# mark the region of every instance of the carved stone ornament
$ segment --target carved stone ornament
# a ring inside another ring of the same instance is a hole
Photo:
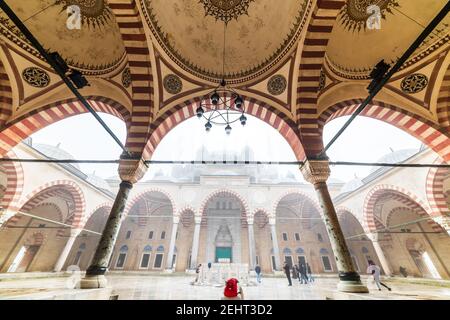
[[[330,169],[328,160],[307,160],[300,168],[305,180],[313,184],[325,182],[327,181],[330,175]]]

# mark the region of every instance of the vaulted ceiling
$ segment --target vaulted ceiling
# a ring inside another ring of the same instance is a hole
[[[262,109],[254,108],[252,113],[274,126],[286,136],[295,135],[304,143],[314,135],[315,152],[321,148],[321,127],[332,117],[333,107],[356,104],[367,96],[368,75],[376,63],[383,59],[392,66],[448,1],[398,0],[151,0],[32,0],[22,1],[6,0],[10,6],[47,50],[59,52],[69,65],[85,73],[91,85],[80,92],[93,101],[101,96],[102,102],[121,106],[120,113],[127,122],[137,112],[141,127],[134,130],[140,138],[132,137],[137,150],[137,140],[143,139],[171,116],[175,118],[158,132],[153,147],[165,133],[183,117],[192,116],[192,112],[176,115],[182,108],[211,90],[224,76],[236,90]],[[442,133],[450,134],[448,85],[450,15],[447,16],[382,91],[377,98],[383,105],[416,117]],[[4,89],[6,105],[0,108],[0,125],[11,124],[43,107],[73,98],[61,81],[7,17],[0,10],[0,87]],[[369,5],[378,5],[382,19],[378,28],[368,29],[367,22],[374,14],[366,12]],[[221,65],[225,48],[225,68]],[[75,27],[79,15],[80,28]]]

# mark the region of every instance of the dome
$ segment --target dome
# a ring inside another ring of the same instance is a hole
[[[43,154],[48,158],[53,159],[66,160],[64,159],[75,160],[75,159],[71,154],[64,150],[60,148],[60,144],[54,146],[46,144],[39,144],[35,143],[37,144],[33,144],[33,148],[37,150]],[[81,169],[77,163],[72,163],[70,164],[79,170]]]
[[[344,184],[340,191],[341,194],[351,192],[359,188],[360,187],[365,183],[361,182],[363,181],[357,177],[355,177],[355,178],[351,180]]]
[[[394,151],[383,156],[376,161],[378,163],[399,163],[403,162],[419,152],[419,150],[417,149],[403,149],[395,151]],[[380,167],[375,166],[371,169],[370,173],[372,173],[379,169]]]
[[[109,191],[111,191],[111,188],[109,184],[102,178],[96,175],[95,176],[95,172],[91,174],[88,174],[86,180],[87,181],[98,188]]]

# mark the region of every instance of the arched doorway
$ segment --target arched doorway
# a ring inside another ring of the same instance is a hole
[[[115,270],[163,270],[166,266],[166,262],[170,244],[171,232],[173,224],[173,213],[174,207],[173,203],[169,197],[165,192],[157,190],[150,190],[140,194],[131,201],[129,209],[122,223],[110,263],[110,269]],[[128,246],[126,252],[124,246]]]
[[[393,270],[393,274],[404,274],[405,269],[408,275],[429,278],[449,278],[448,266],[449,258],[445,253],[450,247],[450,237],[439,225],[435,223],[418,199],[413,195],[394,187],[383,186],[379,188],[374,188],[366,200],[365,215],[372,233],[376,233],[381,244],[386,257]]]
[[[36,190],[29,195],[26,202],[21,206],[17,214],[10,218],[0,230],[0,245],[1,263],[0,268],[2,272],[52,271],[70,235],[70,227],[77,227],[84,209],[84,197],[80,189],[75,183],[69,181],[65,183],[51,183]],[[40,241],[33,240],[37,231]]]
[[[202,224],[200,233],[199,262],[202,263],[216,262],[235,263],[250,263],[249,254],[248,232],[246,216],[246,205],[236,193],[229,191],[218,191],[209,196],[205,202],[202,209]]]
[[[66,268],[71,265],[75,265],[79,266],[81,270],[86,270],[89,266],[99,242],[110,211],[110,206],[105,205],[95,210],[90,216],[84,226],[82,232],[78,236],[73,245],[73,248],[66,261]]]
[[[354,265],[358,272],[364,273],[368,265],[368,261],[371,260],[380,265],[377,255],[373,246],[372,242],[367,235],[358,219],[350,212],[344,209],[338,209],[338,219],[348,246]]]
[[[309,263],[312,273],[332,272],[337,270],[332,253],[331,244],[328,237],[325,225],[321,217],[318,206],[314,201],[304,194],[292,192],[282,197],[276,206],[276,225],[278,242],[280,249],[280,258],[282,263],[286,262],[290,264]]]

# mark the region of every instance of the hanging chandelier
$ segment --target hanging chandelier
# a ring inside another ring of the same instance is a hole
[[[225,80],[225,54],[226,32],[226,25],[224,22],[223,53],[223,70],[222,79],[218,86],[204,96],[203,96],[199,105],[196,111],[197,118],[206,120],[205,128],[208,133],[214,125],[225,126],[225,133],[230,134],[232,129],[231,124],[238,122],[243,126],[247,123],[247,118],[245,115],[245,105],[243,97],[237,93],[234,89],[229,86]]]

